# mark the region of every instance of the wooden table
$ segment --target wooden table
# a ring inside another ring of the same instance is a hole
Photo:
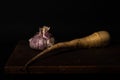
[[[40,52],[42,51],[35,50],[30,48],[28,42],[23,40],[21,40],[16,46],[16,47],[11,55],[8,60],[4,68],[5,69],[5,73],[10,74],[36,74],[53,73],[119,73],[120,71],[120,46],[118,45],[110,45],[106,47],[102,48],[98,48],[80,49],[71,49],[73,50],[65,49],[59,49],[55,51],[53,51],[43,56],[38,59],[32,64],[28,67],[29,73],[25,72],[21,70],[24,66],[27,61],[34,56]]]

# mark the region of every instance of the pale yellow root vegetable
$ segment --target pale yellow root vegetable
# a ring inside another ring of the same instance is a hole
[[[68,47],[75,48],[84,48],[99,47],[106,46],[109,42],[110,38],[110,34],[106,31],[100,31],[96,32],[90,35],[79,39],[75,39],[70,41],[62,42],[55,44],[52,46],[46,49],[35,56],[26,63],[24,67],[24,69],[25,71],[29,64],[30,64],[34,61],[40,57],[44,54],[46,54],[51,51],[61,48],[70,48]]]

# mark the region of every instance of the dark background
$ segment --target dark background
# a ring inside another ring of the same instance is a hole
[[[8,58],[12,52],[14,48],[19,40],[27,40],[31,37],[38,31],[39,27],[41,27],[44,25],[52,27],[50,31],[54,36],[57,42],[61,41],[70,40],[75,38],[82,37],[94,32],[94,31],[105,30],[109,31],[111,35],[112,39],[112,42],[115,43],[119,42],[120,39],[119,34],[120,33],[119,30],[120,22],[119,24],[120,18],[120,13],[119,11],[120,7],[119,2],[111,1],[93,0],[95,1],[87,0],[83,0],[77,1],[71,0],[67,1],[55,0],[57,1],[45,0],[41,0],[38,2],[31,2],[33,1],[23,2],[19,1],[15,2],[9,1],[1,3],[0,10],[0,46],[1,44],[0,53],[0,66],[3,67]]]
[[[0,31],[1,39],[0,43],[10,43],[15,42],[21,39],[26,39],[30,37],[38,31],[39,27],[42,27],[43,25],[50,26],[51,28],[51,33],[53,33],[57,40],[62,40],[66,39],[67,40],[73,38],[80,37],[91,33],[95,31],[102,30],[106,30],[110,32],[110,33],[115,36],[111,36],[118,39],[118,36],[115,35],[119,33],[119,17],[120,19],[119,12],[119,3],[114,1],[104,1],[100,0],[88,1],[90,0],[76,1],[71,0],[67,1],[57,1],[41,0],[43,1],[35,2],[18,2],[20,1],[14,2],[12,3],[11,1],[3,4],[0,11],[1,12],[0,17],[0,27],[1,27]]]

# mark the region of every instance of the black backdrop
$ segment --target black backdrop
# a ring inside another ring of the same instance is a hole
[[[114,1],[110,1],[94,0],[95,1],[87,0],[80,0],[79,2],[77,1],[71,0],[67,1],[55,0],[57,1],[46,0],[42,0],[38,2],[19,2],[21,1],[13,2],[4,2],[0,4],[2,4],[0,7],[0,38],[1,50],[2,50],[1,54],[1,58],[7,59],[7,57],[6,56],[11,54],[12,51],[18,41],[23,39],[27,40],[37,32],[39,27],[42,27],[43,25],[50,26],[51,28],[51,32],[59,43],[59,41],[71,40],[71,39],[85,36],[95,31],[104,30],[110,31],[112,38],[113,41],[118,41],[120,40],[119,35],[119,29],[120,23],[119,25],[120,18],[119,13],[120,15],[119,8],[119,3]]]
[[[120,19],[119,12],[119,6],[117,2],[109,1],[107,2],[99,0],[93,1],[85,0],[77,2],[72,0],[66,1],[53,1],[44,0],[37,2],[19,2],[10,3],[8,2],[1,6],[1,16],[0,14],[1,24],[0,23],[1,29],[0,28],[1,41],[3,42],[0,42],[1,43],[9,43],[20,40],[21,39],[26,39],[30,37],[36,32],[38,31],[38,28],[43,26],[44,25],[51,26],[51,31],[54,35],[55,36],[57,41],[62,40],[69,40],[78,37],[84,36],[91,33],[95,31],[102,30],[106,30],[110,31],[114,38],[117,39],[118,39],[117,33],[119,33],[119,17]]]

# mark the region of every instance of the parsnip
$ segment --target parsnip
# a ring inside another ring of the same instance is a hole
[[[24,69],[25,71],[29,64],[30,64],[37,59],[43,55],[48,53],[53,50],[55,50],[61,48],[70,48],[68,47],[75,48],[84,48],[99,47],[106,46],[109,42],[110,38],[110,34],[106,31],[97,31],[99,32],[94,32],[94,33],[90,35],[79,39],[75,39],[70,41],[62,42],[55,44],[52,46],[46,49],[35,56],[26,63],[24,67]]]

